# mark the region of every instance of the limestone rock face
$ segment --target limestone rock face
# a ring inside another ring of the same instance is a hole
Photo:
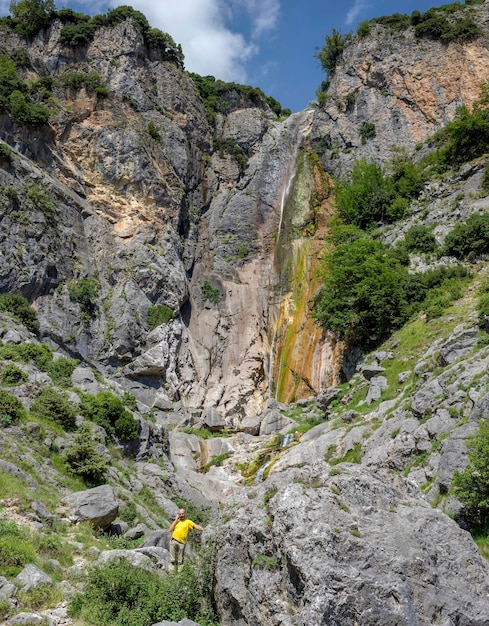
[[[330,476],[327,465],[317,462],[301,470],[288,471],[269,479],[252,500],[242,501],[234,510],[233,519],[217,532],[216,595],[224,624],[281,624],[298,626],[309,624],[376,625],[449,623],[456,622],[482,626],[489,618],[489,608],[487,604],[488,570],[481,556],[468,535],[443,513],[432,509],[415,485],[403,479],[348,466],[338,475]]]
[[[410,150],[453,118],[456,109],[462,104],[471,105],[480,95],[481,84],[487,79],[487,64],[489,60],[489,50],[484,36],[465,43],[453,42],[447,44],[431,39],[416,39],[413,27],[398,31],[375,24],[370,37],[363,38],[355,37],[354,42],[346,47],[332,78],[325,105],[317,112],[312,133],[313,140],[329,147],[324,153],[326,164],[332,171],[345,173],[356,158],[363,157],[376,160],[388,160],[392,146],[404,146]],[[367,123],[375,125],[375,136],[362,140],[362,127]],[[475,13],[479,22],[487,26],[487,8],[479,7]],[[340,148],[348,148],[347,154]]]

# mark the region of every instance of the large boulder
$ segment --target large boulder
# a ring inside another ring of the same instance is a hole
[[[408,624],[462,624],[480,626],[489,623],[487,592],[489,588],[489,567],[469,535],[443,512],[433,509],[413,482],[384,471],[368,470],[358,465],[342,465],[342,471],[332,476],[327,464],[319,460],[299,468],[294,468],[272,476],[256,487],[255,498],[243,497],[233,512],[233,517],[216,533],[216,550],[215,595],[222,623],[298,626],[316,624],[350,626],[404,626]]]
[[[87,521],[94,527],[106,530],[117,517],[119,509],[118,503],[113,490],[109,485],[102,485],[85,491],[73,493],[66,497],[66,501],[72,510],[72,516],[75,522]]]

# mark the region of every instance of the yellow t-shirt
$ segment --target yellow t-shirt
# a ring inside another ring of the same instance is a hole
[[[188,519],[178,521],[176,525],[172,534],[172,538],[184,544],[186,543],[187,538],[189,531],[193,529],[195,525],[194,522]]]

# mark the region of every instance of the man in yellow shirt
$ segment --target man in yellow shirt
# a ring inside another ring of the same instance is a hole
[[[204,531],[203,527],[186,518],[186,513],[185,509],[180,509],[175,519],[168,529],[171,534],[170,545],[170,565],[175,567],[177,571],[178,566],[183,564],[186,543],[188,534],[191,530],[196,529],[200,531]]]

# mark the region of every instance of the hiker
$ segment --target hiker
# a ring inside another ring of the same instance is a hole
[[[203,527],[186,518],[186,513],[185,509],[179,509],[177,516],[168,529],[171,534],[170,545],[170,564],[177,570],[179,565],[183,565],[186,542],[189,531],[196,529],[200,531],[204,531]]]

